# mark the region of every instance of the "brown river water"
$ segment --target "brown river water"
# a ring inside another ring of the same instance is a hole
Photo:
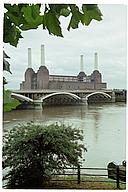
[[[83,162],[83,167],[106,167],[109,162],[113,161],[119,164],[126,158],[126,104],[122,102],[118,103],[110,104],[100,104],[84,106],[85,105],[79,106],[58,106],[46,107],[42,110],[15,110],[10,112],[4,113],[3,122],[3,131],[11,128],[17,124],[20,123],[32,121],[45,123],[50,124],[54,122],[58,122],[68,124],[83,130],[83,134],[84,138],[83,143],[86,147],[88,151],[83,154],[84,161]]]

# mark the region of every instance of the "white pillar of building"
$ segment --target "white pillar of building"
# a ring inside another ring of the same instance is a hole
[[[98,55],[99,54],[95,53],[94,62],[94,70],[98,70]]]
[[[28,68],[32,68],[32,64],[31,53],[31,48],[28,48]]]
[[[45,54],[44,45],[41,45],[41,66],[44,66],[45,64]]]
[[[83,71],[84,70],[83,61],[83,55],[80,55],[80,71]]]

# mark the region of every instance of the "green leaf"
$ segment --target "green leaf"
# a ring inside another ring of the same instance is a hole
[[[99,20],[98,21],[102,20],[101,15],[97,9],[93,9],[95,10],[90,10],[89,9],[88,14],[91,19]]]
[[[10,70],[10,66],[9,62],[4,59],[3,62],[3,70],[10,72],[12,74]]]
[[[21,16],[16,16],[12,13],[10,12],[8,12],[4,14],[8,17],[9,17],[12,22],[13,23],[18,26],[22,23],[22,21],[20,17]]]
[[[70,30],[70,28],[76,29],[77,28],[78,28],[79,23],[81,20],[82,14],[79,10],[79,8],[75,5],[70,5],[72,16],[70,20],[70,21],[69,25],[67,29]]]
[[[10,35],[9,40],[10,38],[10,44],[16,47],[17,47],[18,41],[19,43],[19,38],[22,38],[21,33],[21,32],[17,27],[13,25],[10,30]]]
[[[16,14],[18,14],[20,10],[19,9],[19,5],[13,4],[15,5],[8,4],[4,4],[4,7],[10,12],[14,12],[12,13],[16,15],[14,16],[19,16]]]
[[[87,11],[86,13],[82,15],[81,19],[81,23],[84,25],[89,25],[92,20],[88,14]]]
[[[72,28],[75,29],[78,28],[79,20],[76,20],[74,16],[72,15],[68,28],[69,31],[71,27]]]
[[[99,21],[102,20],[102,14],[97,6],[98,5],[93,4],[95,5],[91,5],[87,4],[86,5],[82,5],[82,10],[84,14],[82,14],[82,16],[81,20],[82,24],[89,25],[93,18],[94,19]]]
[[[10,19],[10,18],[7,17],[7,15],[5,15],[4,20],[4,41],[5,43],[9,43],[14,46],[16,47],[18,43],[20,37],[21,38],[22,38],[21,33],[21,31],[15,26],[16,25],[12,23]]]
[[[5,52],[4,50],[3,53],[3,58],[10,58]]]
[[[60,16],[64,16],[65,17],[69,16],[70,12],[69,8],[67,7],[70,7],[66,4],[49,4],[47,5],[49,6],[45,5],[45,9],[44,13],[51,12],[55,14],[58,19]]]
[[[24,18],[24,21],[20,27],[22,30],[37,29],[39,25],[41,25],[43,22],[43,16],[40,15],[40,5],[33,5],[29,6],[29,4],[27,7],[23,7],[22,10]]]
[[[54,12],[56,14],[60,15],[61,10],[63,9],[67,9],[68,7],[68,5],[66,4],[48,4],[48,7],[49,11]]]
[[[34,18],[35,20],[38,15],[39,17],[39,6],[33,5],[29,6],[29,4],[27,7],[23,7],[21,11],[23,12],[24,18],[25,19],[27,23],[33,22]]]
[[[3,77],[3,85],[7,84],[8,83],[5,77]]]
[[[26,4],[12,5],[12,6],[9,4],[5,4],[5,8],[8,10],[5,14],[8,18],[9,16],[9,18],[13,24],[17,25],[15,26],[20,26],[20,23],[21,25],[24,21],[24,19],[23,14],[21,10],[23,6],[26,7]]]
[[[5,58],[10,58],[3,50],[3,70],[7,71],[11,73],[10,69],[10,65],[8,61],[7,62]],[[4,81],[5,83],[4,84],[8,83],[5,81]]]
[[[60,15],[61,15],[66,17],[70,15],[70,10],[67,8],[63,8],[62,10],[61,8]]]
[[[60,23],[58,19],[54,13],[50,12],[46,13],[44,15],[43,25],[45,29],[47,28],[49,32],[49,34],[53,34],[54,35],[63,37],[61,30]]]

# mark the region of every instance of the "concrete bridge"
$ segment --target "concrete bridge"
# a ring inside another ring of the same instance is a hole
[[[86,105],[90,103],[109,102],[115,102],[115,93],[114,91],[109,89],[107,91],[106,89],[104,90],[63,90],[28,90],[20,91],[22,90],[14,91],[12,92],[11,96],[19,100],[23,103],[25,103],[28,105],[32,105],[36,108],[42,108],[42,106],[46,104],[46,105],[61,104],[59,105],[66,104],[84,104]]]

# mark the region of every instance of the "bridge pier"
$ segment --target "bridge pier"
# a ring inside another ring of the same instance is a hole
[[[115,97],[115,93],[116,92],[112,91],[111,102],[114,103],[115,103],[116,98]]]
[[[84,105],[88,105],[88,99],[86,97],[82,97],[84,98],[81,98],[82,102]]]
[[[34,109],[41,110],[43,109],[43,103],[39,100],[35,100],[34,103]]]

